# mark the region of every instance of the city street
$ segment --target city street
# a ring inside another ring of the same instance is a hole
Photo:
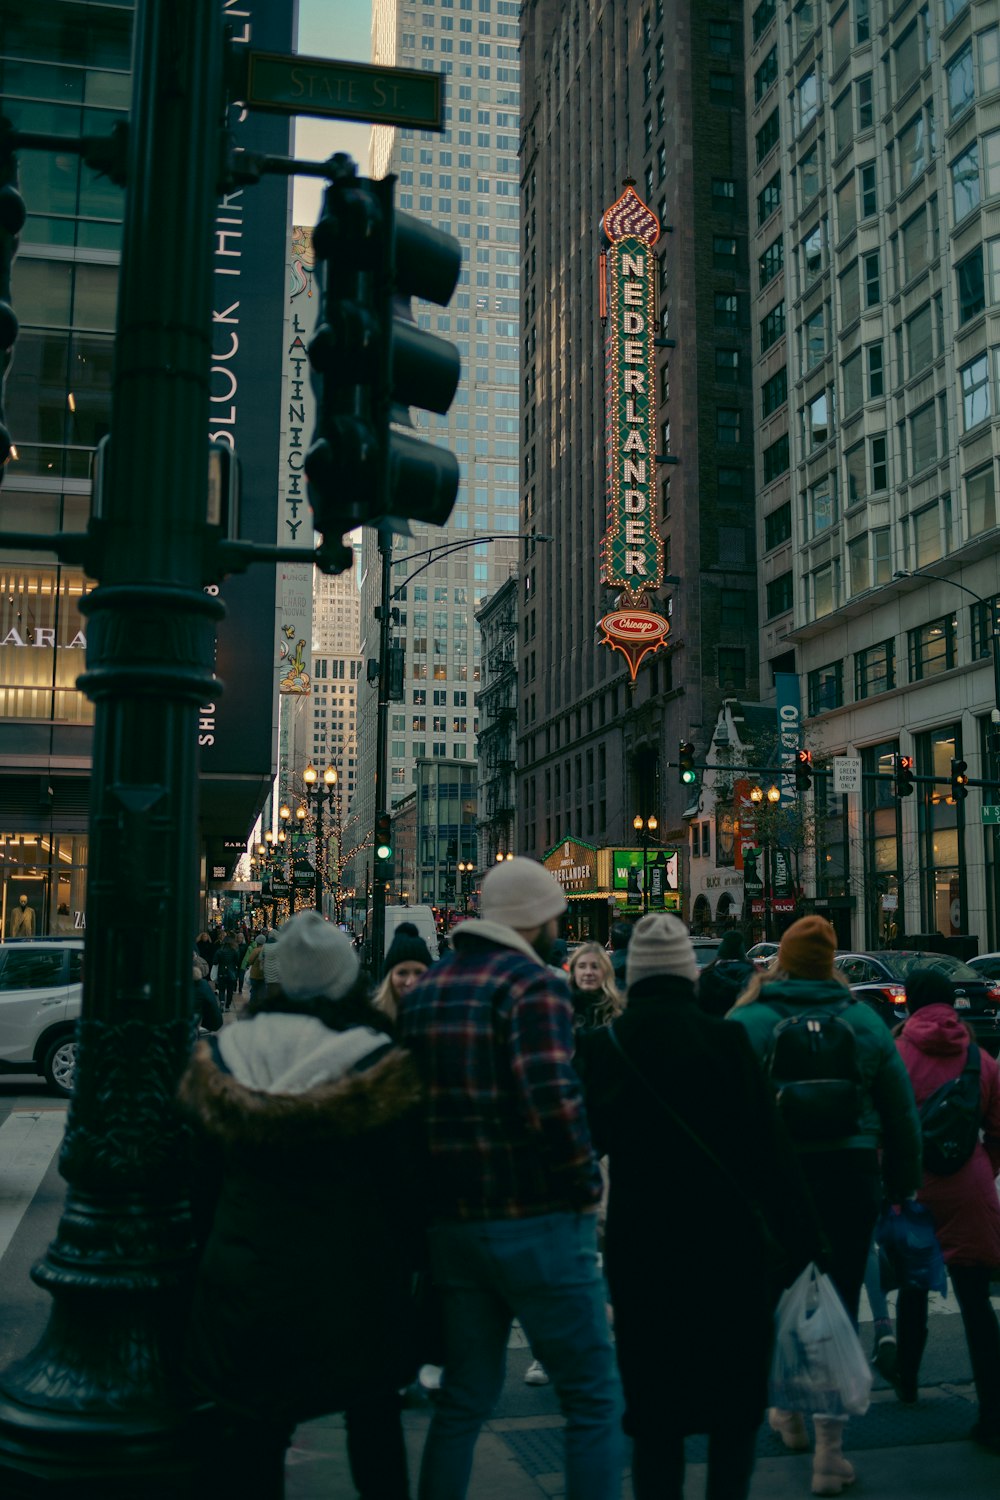
[[[994,1500],[1000,1484],[1000,1461],[964,1439],[975,1413],[968,1357],[953,1299],[935,1299],[918,1407],[906,1410],[878,1376],[869,1413],[850,1424],[845,1445],[860,1472],[856,1493],[895,1495],[911,1500],[938,1500],[941,1495],[960,1494],[967,1500]],[[5,1076],[0,1085],[0,1367],[32,1346],[44,1326],[49,1300],[30,1280],[30,1269],[55,1232],[64,1192],[56,1161],[67,1107],[51,1097],[40,1081]],[[511,1339],[507,1382],[496,1413],[480,1439],[471,1495],[476,1500],[529,1500],[562,1496],[561,1421],[552,1387],[526,1386],[523,1377],[531,1356],[516,1328]],[[289,1459],[289,1500],[350,1500],[354,1493],[348,1473],[341,1418],[329,1417],[300,1426]],[[777,1440],[766,1428],[760,1434],[752,1500],[787,1500],[809,1493],[810,1458],[786,1456]],[[687,1500],[700,1500],[704,1492],[704,1439],[690,1440]],[[404,1414],[415,1477],[430,1407]],[[724,1409],[726,1350],[718,1350],[720,1407]],[[863,1320],[861,1332],[866,1349],[871,1345],[871,1323]],[[734,1265],[733,1284],[719,1295],[738,1293],[738,1266]],[[666,1343],[663,1357],[683,1358]],[[994,1304],[1000,1306],[1000,1282]]]

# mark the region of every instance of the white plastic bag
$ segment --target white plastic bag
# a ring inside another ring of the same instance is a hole
[[[831,1279],[812,1262],[780,1299],[776,1314],[776,1336],[770,1376],[769,1401],[781,1409],[831,1416],[863,1415],[868,1409],[873,1376],[856,1332]]]

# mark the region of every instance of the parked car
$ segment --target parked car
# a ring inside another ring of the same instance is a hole
[[[891,1026],[906,1018],[905,983],[910,975],[922,969],[933,969],[945,975],[953,984],[957,1014],[971,1026],[980,1046],[995,1056],[1000,1054],[1000,982],[987,977],[970,965],[951,956],[930,952],[903,950],[865,953],[841,952],[835,956],[835,965],[848,981],[853,994],[867,1003]]]
[[[969,965],[986,979],[1000,982],[1000,953],[987,953],[968,960]]]
[[[65,1098],[72,1094],[76,1064],[76,1023],[82,1007],[83,939],[11,940],[0,945],[0,1073],[26,1073],[44,1077],[50,1091]]]
[[[720,944],[720,938],[701,937],[693,936],[691,940],[695,955],[696,962],[700,970],[704,968],[716,958]]]
[[[779,943],[771,941],[762,941],[751,946],[747,951],[747,956],[757,969],[767,969],[779,950]]]

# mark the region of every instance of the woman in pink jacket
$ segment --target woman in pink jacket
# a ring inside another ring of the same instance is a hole
[[[997,1061],[980,1049],[981,1139],[966,1162],[951,1176],[937,1176],[925,1170],[918,1198],[932,1214],[965,1329],[979,1405],[979,1418],[970,1435],[989,1450],[1000,1453],[1000,1326],[990,1300],[990,1276],[1000,1265],[1000,1201],[995,1180],[1000,1169],[1000,1072]],[[907,981],[906,996],[910,1015],[896,1042],[911,1081],[918,1107],[939,1087],[963,1072],[971,1034],[955,1013],[953,986],[939,970],[920,970]],[[916,1402],[920,1361],[927,1338],[927,1292],[902,1287],[897,1305],[897,1392],[902,1402]]]

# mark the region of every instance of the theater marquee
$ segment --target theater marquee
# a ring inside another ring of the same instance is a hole
[[[656,258],[653,252],[661,230],[656,216],[629,184],[619,199],[603,215],[602,228],[609,247],[601,256],[600,308],[607,329],[606,364],[607,529],[602,541],[601,582],[620,591],[619,610],[599,621],[602,643],[622,652],[628,660],[633,682],[642,657],[664,644],[670,623],[649,610],[647,596],[663,584],[663,546],[656,524],[655,501],[656,410],[655,307]],[[624,629],[609,628],[609,622],[626,625]]]

